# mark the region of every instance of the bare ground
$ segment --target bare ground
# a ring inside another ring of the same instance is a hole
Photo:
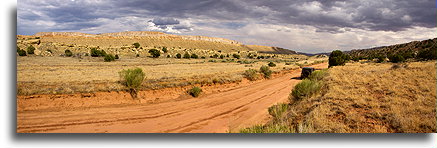
[[[170,88],[166,89],[140,92],[142,99],[132,100],[126,92],[101,92],[82,94],[17,96],[17,133],[31,133],[35,132],[50,133],[150,133],[220,133],[237,131],[242,128],[258,124],[265,124],[270,119],[266,109],[275,103],[286,102],[291,90],[300,80],[290,78],[300,76],[300,70],[295,70],[283,75],[279,75],[272,79],[252,82],[244,81],[239,84],[230,84],[217,87],[205,87],[205,94],[197,98],[192,98],[183,93],[184,88]],[[326,62],[313,67],[322,68],[328,67]]]

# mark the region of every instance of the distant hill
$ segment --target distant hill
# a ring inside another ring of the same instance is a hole
[[[389,46],[385,46],[377,47],[366,49],[357,49],[349,51],[345,51],[345,53],[349,54],[352,58],[369,59],[374,58],[380,56],[386,57],[391,55],[398,54],[410,56],[414,56],[418,54],[420,51],[427,50],[436,51],[437,49],[437,38],[433,38],[435,39],[431,39],[420,41],[414,41],[407,43],[393,45]]]
[[[65,49],[74,50],[75,53],[80,52],[86,52],[93,48],[103,49],[108,52],[116,54],[136,54],[144,52],[146,49],[159,48],[165,47],[169,49],[199,52],[205,52],[205,56],[209,52],[229,53],[240,52],[254,52],[270,54],[297,54],[297,52],[290,50],[277,47],[254,45],[245,45],[240,42],[233,40],[222,38],[199,36],[176,35],[159,32],[141,31],[128,31],[124,32],[107,33],[97,34],[91,34],[76,32],[40,32],[31,36],[17,35],[17,46],[25,48],[32,44],[38,49],[42,51],[50,49],[51,52],[63,52]],[[142,47],[138,50],[132,46],[133,43],[139,43]]]

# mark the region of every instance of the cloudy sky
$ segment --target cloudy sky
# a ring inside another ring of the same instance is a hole
[[[437,12],[435,0],[298,0],[19,0],[17,8],[17,35],[31,35],[37,32],[56,31],[95,33],[101,33],[127,31],[159,31],[167,33],[185,35],[198,35],[227,38],[250,44],[276,46],[308,53],[328,52],[334,49],[346,50],[364,48],[408,42],[414,40],[422,40],[436,37],[437,28],[436,24]]]

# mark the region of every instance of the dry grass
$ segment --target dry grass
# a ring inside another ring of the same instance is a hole
[[[436,132],[436,62],[413,62],[406,65],[396,66],[388,63],[384,64],[379,64],[371,63],[365,64],[355,63],[344,66],[339,66],[329,69],[329,74],[323,80],[325,84],[322,94],[318,96],[299,101],[293,102],[289,108],[287,116],[275,123],[274,121],[264,126],[267,127],[277,125],[288,125],[287,131],[301,132],[334,133],[427,133]]]
[[[216,62],[208,62],[209,59],[185,59],[163,58],[154,59],[150,58],[135,58],[121,57],[121,59],[114,62],[103,62],[103,58],[96,58],[86,57],[82,59],[62,57],[45,57],[34,56],[30,57],[17,57],[17,76],[18,94],[22,95],[41,94],[75,93],[80,92],[111,91],[123,90],[123,86],[118,83],[119,79],[118,72],[124,69],[140,67],[146,74],[146,79],[142,85],[142,89],[155,89],[169,87],[177,87],[195,84],[212,85],[210,84],[237,82],[243,79],[242,73],[250,68],[257,69],[269,62],[266,60],[253,60],[247,64],[242,64],[235,62],[222,62],[219,60]],[[285,65],[285,62],[280,62],[276,67],[272,67],[273,72],[299,68],[295,65]]]

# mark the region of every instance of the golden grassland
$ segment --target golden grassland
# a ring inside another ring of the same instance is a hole
[[[267,124],[244,129],[240,132],[292,132],[315,133],[431,133],[436,132],[436,64],[433,60],[432,62],[414,62],[397,65],[390,63],[349,63],[344,66],[337,66],[329,69],[327,76],[322,81],[324,85],[320,93],[314,97],[292,102],[289,106],[286,105],[282,116],[275,118]]]
[[[17,83],[19,95],[73,93],[103,91],[115,91],[124,90],[124,88],[119,82],[119,72],[124,69],[140,67],[146,74],[146,79],[142,85],[142,89],[156,89],[170,87],[176,87],[196,84],[207,85],[228,83],[241,81],[243,78],[242,73],[248,69],[254,69],[258,70],[262,65],[266,65],[270,61],[276,61],[273,59],[266,60],[244,59],[232,59],[202,59],[186,59],[164,58],[139,58],[121,57],[121,59],[113,62],[103,62],[102,58],[83,57],[82,59],[69,57],[51,57],[30,56],[26,57],[17,57]],[[278,72],[282,70],[298,69],[298,63],[305,63],[309,64],[323,60],[327,58],[310,58],[307,60],[295,62],[291,64],[277,59],[276,67],[270,67],[274,72]]]

